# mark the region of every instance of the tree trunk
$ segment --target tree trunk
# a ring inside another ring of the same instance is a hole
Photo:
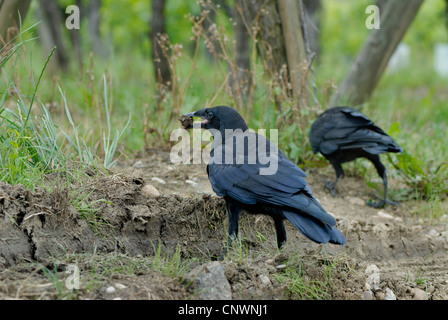
[[[268,0],[243,0],[241,3],[243,10],[247,16],[249,31],[257,42],[257,47],[264,63],[264,68],[270,77],[277,79],[281,76],[283,66],[287,64],[287,60],[281,19],[277,8],[276,1]]]
[[[250,49],[249,44],[250,38],[244,22],[244,12],[242,8],[242,0],[235,0],[235,4],[233,12],[235,45],[235,64],[233,67],[229,67],[230,71],[230,78],[229,83],[235,98],[241,98],[245,101],[248,96],[252,81],[250,69]],[[244,103],[244,101],[239,101],[240,105]]]
[[[0,48],[2,47],[19,33],[20,22],[19,19],[19,14],[23,24],[29,8],[31,0],[12,1],[8,0],[0,0]]]
[[[101,18],[100,14],[101,4],[101,0],[90,0],[88,7],[87,16],[89,23],[89,32],[92,50],[95,54],[102,58],[106,58],[107,54],[107,51],[104,46],[100,33],[100,22]]]
[[[80,30],[78,29],[71,29],[69,33],[74,53],[76,57],[76,59],[80,68],[82,68],[83,64],[82,45]],[[80,0],[75,0],[75,4],[80,10],[82,13],[84,9],[82,5],[82,1]]]
[[[289,75],[291,82],[294,95],[297,99],[302,99],[306,93],[304,88],[306,81],[304,81],[306,76],[300,68],[303,64],[307,65],[307,58],[305,44],[302,32],[302,27],[300,19],[300,12],[298,8],[296,0],[278,0],[280,16],[281,17],[288,64],[289,70]]]
[[[306,40],[309,44],[310,52],[315,55],[314,61],[318,61],[320,56],[320,49],[321,51],[319,38],[320,22],[320,15],[322,7],[320,0],[305,0],[303,2],[306,11],[304,24],[306,25],[307,32],[305,36]]]
[[[353,105],[357,105],[362,103],[370,96],[381,77],[387,65],[390,58],[413,20],[423,1],[423,0],[389,0],[384,3],[380,13],[380,29],[373,29],[358,54],[346,77],[339,86],[339,92],[332,96],[329,106],[334,106],[342,104]]]
[[[153,62],[155,69],[155,73],[156,81],[160,84],[166,86],[171,87],[171,75],[168,58],[162,47],[162,46],[166,45],[161,38],[165,33],[165,28],[164,9],[166,0],[152,0],[152,15],[150,25],[151,28],[150,33],[150,39],[152,46],[152,56]]]
[[[62,11],[55,0],[39,0],[40,5],[37,11],[38,19],[42,21],[38,26],[39,33],[41,42],[46,55],[47,55],[55,45],[56,49],[53,58],[50,62],[50,69],[53,73],[55,67],[64,70],[68,70],[69,57],[63,42],[62,27],[64,26],[63,21]]]

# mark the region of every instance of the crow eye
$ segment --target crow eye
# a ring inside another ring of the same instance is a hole
[[[211,118],[214,116],[213,113],[209,111],[207,114],[208,117]]]

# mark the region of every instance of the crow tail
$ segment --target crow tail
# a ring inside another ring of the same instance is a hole
[[[346,241],[345,237],[335,227],[329,226],[314,218],[302,215],[302,214],[290,211],[283,211],[283,214],[286,219],[291,222],[292,225],[308,238],[313,241],[319,243],[329,243],[344,245]]]

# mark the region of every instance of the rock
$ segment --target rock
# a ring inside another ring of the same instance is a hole
[[[126,286],[125,285],[120,283],[116,283],[115,286],[116,288],[120,290],[125,289],[128,287]]]
[[[147,184],[142,188],[141,192],[143,195],[149,198],[156,198],[160,197],[160,192],[153,186],[149,184]]]
[[[428,300],[428,296],[426,292],[418,288],[412,288],[411,291],[414,300]]]
[[[227,300],[232,299],[231,288],[229,283],[225,275],[225,268],[219,261],[215,261],[204,264],[193,270],[187,277],[194,281],[192,284],[198,293],[201,300]]]
[[[363,299],[366,300],[374,300],[374,296],[372,291],[370,290],[366,290],[363,295]]]
[[[365,273],[367,274],[366,287],[366,289],[376,290],[379,289],[380,281],[380,274],[379,269],[376,265],[372,264],[372,265],[367,266]]]
[[[263,286],[266,286],[271,285],[271,282],[268,276],[264,275],[259,275],[258,278]]]
[[[389,219],[393,219],[395,218],[391,215],[381,210],[380,209],[377,213],[377,215],[383,218]]]
[[[376,299],[379,300],[384,300],[385,298],[385,293],[381,291],[377,291],[375,294]]]
[[[386,289],[384,300],[396,300],[396,297],[392,290],[390,288],[386,288]]]
[[[115,292],[116,289],[114,288],[116,287],[110,286],[108,287],[107,287],[105,291],[106,291],[106,293],[110,294]]]
[[[133,167],[137,168],[141,168],[145,166],[144,165],[142,161],[140,160],[136,161],[133,165]]]
[[[438,234],[438,233],[435,229],[431,229],[428,233],[428,235],[433,236],[439,235]]]
[[[185,181],[188,185],[189,184],[195,187],[198,186],[198,183],[192,180],[187,180]]]
[[[280,270],[286,268],[286,264],[279,264],[281,265],[277,265],[276,268]]]
[[[151,180],[161,184],[166,184],[165,180],[162,179],[157,177],[153,177]]]

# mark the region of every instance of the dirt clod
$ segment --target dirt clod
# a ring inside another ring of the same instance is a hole
[[[181,117],[180,115],[179,121],[180,121],[183,128],[185,129],[189,129],[193,127],[193,121],[194,123],[193,117],[184,115],[182,115]]]

